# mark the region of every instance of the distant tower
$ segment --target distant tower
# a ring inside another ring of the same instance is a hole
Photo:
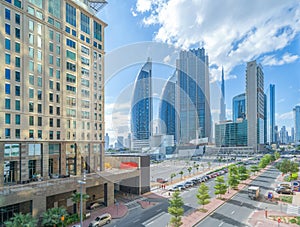
[[[238,95],[234,97],[233,96],[232,105],[232,110],[233,122],[235,122],[238,120],[236,119],[241,119],[245,120],[246,118],[246,97],[245,93]]]
[[[270,84],[270,143],[276,143],[275,124],[275,86],[274,84]]]
[[[105,150],[108,150],[109,148],[109,138],[110,140],[108,133],[106,133],[105,138]]]
[[[226,113],[225,96],[225,90],[224,73],[224,69],[222,66],[222,79],[221,90],[220,107],[220,112],[219,119],[220,123],[221,121],[225,121],[226,119]]]
[[[300,106],[295,106],[294,110],[293,108],[294,116],[294,121],[295,137],[295,143],[299,143],[300,141]]]

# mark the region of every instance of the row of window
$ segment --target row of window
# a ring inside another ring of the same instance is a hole
[[[7,35],[11,35],[11,25],[7,23],[5,23],[5,34]],[[15,28],[15,38],[20,39],[21,37],[21,32],[20,28]]]
[[[11,20],[11,10],[7,8],[5,8],[5,19],[9,21]],[[20,25],[21,21],[20,14],[16,13],[15,14],[15,23],[19,25]]]
[[[11,129],[9,128],[5,128],[5,138],[11,138]],[[28,137],[33,139],[34,138],[35,131],[33,129],[29,129],[29,132]],[[42,133],[43,133],[42,130],[37,130],[36,133],[37,133],[37,137],[38,139],[42,139],[43,138]],[[20,139],[20,129],[15,129],[15,138]],[[54,139],[54,131],[49,130],[49,139],[52,140]],[[57,140],[61,139],[61,133],[60,131],[56,131],[56,138]]]
[[[10,80],[11,78],[11,69],[7,68],[5,68],[5,78],[6,80]],[[21,80],[21,76],[19,71],[15,71],[15,80],[16,82],[20,82]]]
[[[11,88],[12,87],[11,84],[6,82],[5,85],[5,94],[10,94],[12,93]],[[15,85],[14,88],[15,88],[14,90],[15,92],[14,91],[15,96],[20,96],[21,94],[21,89],[20,85]]]

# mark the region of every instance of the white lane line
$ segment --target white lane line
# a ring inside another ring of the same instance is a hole
[[[135,223],[139,221],[141,219],[137,219],[132,222]]]
[[[163,209],[159,209],[157,210],[158,212],[162,210]]]
[[[223,222],[218,225],[220,227],[225,223]]]
[[[234,214],[235,212],[236,211],[232,211],[231,214]]]

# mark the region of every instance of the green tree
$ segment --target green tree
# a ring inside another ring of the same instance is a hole
[[[77,207],[77,213],[79,213],[80,212],[79,205],[80,207],[81,193],[77,192],[73,193],[72,192],[71,199],[76,205]],[[89,195],[87,194],[82,194],[82,201],[87,201],[85,200],[89,199]]]
[[[244,180],[248,179],[249,176],[247,168],[243,165],[240,165],[238,168],[238,176],[240,180]]]
[[[31,214],[14,213],[14,216],[4,223],[6,227],[36,227],[37,225],[37,220],[34,218],[33,218]]]
[[[239,180],[238,169],[236,165],[230,165],[229,168],[228,184],[231,188],[236,188],[238,186],[239,182]]]
[[[176,174],[175,173],[171,173],[170,177],[171,181],[172,184],[172,182],[174,177],[176,177]]]
[[[254,173],[255,174],[259,171],[259,167],[257,165],[253,165],[250,167],[250,171]]]
[[[206,163],[208,164],[208,167],[210,170],[211,166],[211,162]]]
[[[44,212],[42,216],[42,225],[46,227],[53,227],[60,226],[63,224],[61,218],[62,216],[66,217],[68,214],[65,208],[61,207],[54,207],[56,208],[51,208]]]
[[[182,169],[179,173],[181,176],[181,180],[183,177],[184,171],[183,173]]]
[[[187,168],[187,169],[189,173],[190,176],[191,174],[191,172],[193,168],[191,166]]]
[[[220,196],[220,199],[222,194],[223,196],[226,192],[228,187],[227,186],[225,183],[224,177],[222,176],[218,176],[215,180],[215,187],[214,185],[215,190],[215,194]]]
[[[277,150],[274,154],[276,160],[280,158],[280,154]]]
[[[184,205],[182,198],[181,199],[179,191],[175,191],[172,196],[172,198],[169,202],[168,212],[171,216],[172,215],[170,222],[171,222],[172,226],[176,227],[180,227],[182,225],[181,218],[184,213],[183,205]]]
[[[277,164],[276,166],[279,170],[280,171],[284,174],[290,173],[290,177],[292,174],[293,173],[297,173],[299,168],[299,167],[298,163],[292,161],[288,159],[284,159],[282,162]]]
[[[197,192],[196,196],[198,200],[198,204],[202,205],[202,209],[204,209],[204,205],[208,204],[210,201],[210,196],[208,192],[209,191],[209,187],[204,183],[201,183],[198,189],[198,194]]]

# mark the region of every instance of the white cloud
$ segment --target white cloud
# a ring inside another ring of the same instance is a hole
[[[262,63],[264,65],[268,65],[272,66],[277,65],[282,65],[294,62],[295,61],[300,58],[299,57],[298,55],[293,55],[289,53],[285,53],[280,59],[276,58],[276,56],[274,55],[268,55],[263,58]]]
[[[286,100],[283,98],[282,98],[277,101],[278,105],[280,103],[282,103]]]
[[[281,120],[292,120],[293,118],[293,111],[290,111],[282,114],[278,114],[276,115],[276,119]]]
[[[216,1],[184,0],[137,0],[135,12],[144,15],[143,23],[148,26],[158,24],[159,28],[155,35],[155,40],[171,44],[185,48],[188,48],[199,45],[203,45],[207,51],[210,59],[210,64],[218,66],[217,71],[211,73],[212,81],[220,79],[221,66],[224,65],[225,75],[230,75],[231,70],[237,65],[263,56],[273,54],[274,51],[281,50],[289,44],[300,30],[300,2],[297,0],[281,1],[283,0],[255,0],[251,1],[245,0],[236,1],[230,0]],[[274,65],[290,63],[298,59],[299,56],[287,53],[279,59],[274,59],[274,57],[266,58],[265,63]]]

